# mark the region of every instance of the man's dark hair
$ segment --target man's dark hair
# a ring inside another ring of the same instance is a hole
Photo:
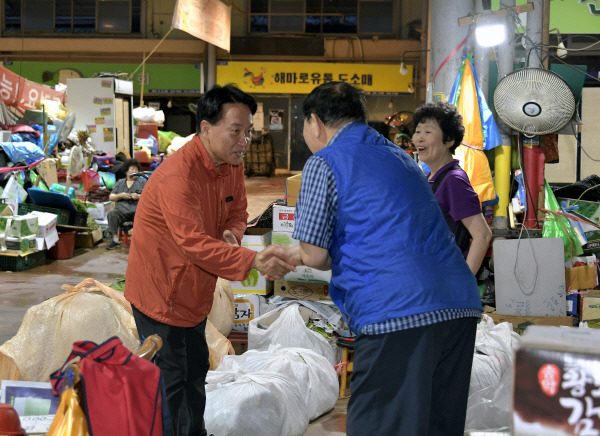
[[[134,158],[130,158],[130,159],[125,160],[123,164],[122,169],[126,174],[130,167],[135,167],[138,169],[138,173],[141,169],[141,166],[139,161],[138,160]]]
[[[362,91],[345,82],[329,82],[318,86],[308,95],[303,104],[303,112],[305,120],[309,120],[313,113],[328,127],[336,127],[348,121],[360,121],[366,124],[367,120],[366,100]]]
[[[449,151],[453,154],[455,150],[460,144],[463,139],[465,131],[462,122],[462,117],[457,110],[456,106],[450,103],[438,101],[438,102],[427,103],[417,108],[414,114],[414,124],[415,126],[424,121],[430,119],[435,119],[443,133],[443,142],[454,141],[453,146],[449,147]]]
[[[230,103],[241,103],[247,106],[253,115],[257,109],[257,103],[253,97],[231,84],[223,86],[215,85],[200,98],[197,103],[197,117],[196,128],[199,133],[201,121],[205,120],[213,125],[219,122],[223,115],[223,105]]]

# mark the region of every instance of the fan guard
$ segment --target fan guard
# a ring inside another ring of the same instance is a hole
[[[507,75],[499,81],[494,92],[494,106],[500,119],[513,129],[527,135],[543,135],[556,132],[563,128],[573,117],[575,110],[575,98],[568,84],[563,78],[549,70],[538,68],[525,68],[513,72]]]

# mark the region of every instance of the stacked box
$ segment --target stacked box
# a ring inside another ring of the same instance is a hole
[[[28,215],[6,216],[0,216],[0,232],[5,233],[7,237],[21,237],[25,236],[36,235],[38,231],[38,217],[32,214],[26,214]]]
[[[295,221],[295,207],[273,205],[273,232],[271,240],[273,244],[279,244],[287,246],[298,246],[300,242],[292,237]],[[298,266],[297,271],[286,274],[284,280],[290,282],[295,281],[313,283],[317,282],[324,283],[329,283],[331,279],[331,270],[324,271],[305,266]]]
[[[581,295],[581,312],[580,321],[585,321],[589,327],[594,328],[600,328],[600,290],[593,290],[588,293]]]
[[[286,204],[291,207],[295,207],[297,203],[297,199],[299,191],[301,184],[301,174],[298,174],[287,178],[286,183]]]
[[[232,281],[231,285],[234,293],[248,293],[262,295],[270,294],[273,290],[273,282],[265,278],[259,271],[252,269],[248,277],[242,281]],[[271,230],[263,228],[248,228],[241,241],[241,246],[259,252],[268,246],[271,242]]]
[[[28,236],[16,237],[12,237],[6,236],[5,241],[6,245],[6,249],[10,250],[14,250],[20,253],[26,253],[32,250],[37,250],[36,239],[36,235],[30,235]]]

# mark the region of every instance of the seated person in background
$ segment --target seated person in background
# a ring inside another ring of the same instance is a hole
[[[146,181],[143,177],[131,176],[134,174],[140,172],[141,168],[140,164],[137,160],[132,158],[125,161],[123,165],[123,169],[126,175],[126,178],[118,180],[115,184],[108,199],[115,202],[115,207],[107,214],[108,225],[108,229],[113,239],[107,247],[108,251],[114,249],[120,245],[119,240],[119,228],[124,222],[133,221],[139,199]]]
[[[462,117],[454,105],[446,102],[436,102],[422,105],[415,111],[414,120],[416,127],[413,137],[413,144],[419,154],[419,159],[429,166],[430,172],[427,176],[436,198],[459,247],[463,253],[470,269],[476,276],[492,239],[492,233],[483,215],[478,196],[471,185],[468,176],[459,166],[459,161],[453,158],[453,153],[463,139],[465,129],[462,124]]]

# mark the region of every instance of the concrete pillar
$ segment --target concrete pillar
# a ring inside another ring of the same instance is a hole
[[[431,74],[434,75],[438,68],[449,54],[455,49],[468,34],[469,26],[460,27],[457,19],[473,13],[473,0],[430,0],[429,6],[430,16],[430,25],[429,29],[431,50],[430,54],[431,64]],[[436,94],[442,93],[444,100],[448,100],[450,94],[461,64],[461,56],[462,48],[445,63],[435,78],[431,91]]]
[[[533,11],[527,12],[527,35],[529,39],[525,39],[527,49],[530,49],[533,45],[542,43],[543,39],[543,22],[544,0],[532,0],[534,7]],[[542,53],[538,50],[531,50],[527,66],[534,68],[542,68]]]
[[[489,102],[488,94],[489,84],[489,73],[490,53],[491,51],[489,47],[482,47],[477,44],[474,44],[473,51],[473,65],[477,74],[479,85],[486,100]],[[476,0],[475,14],[479,14],[483,12],[482,0]]]

